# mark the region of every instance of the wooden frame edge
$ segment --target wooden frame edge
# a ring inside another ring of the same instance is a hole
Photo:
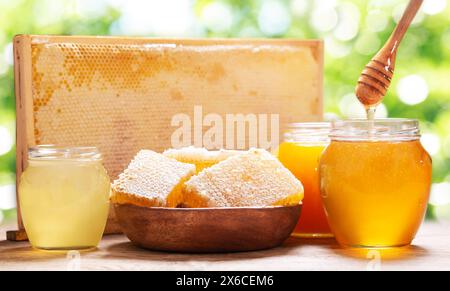
[[[21,174],[26,166],[29,143],[34,141],[33,118],[25,118],[32,115],[33,105],[31,83],[32,79],[31,62],[31,37],[24,35],[19,35],[14,37],[13,43],[14,59],[14,85],[16,105],[16,189],[17,215],[18,231],[12,231],[7,233],[7,239],[16,241],[27,240],[24,228],[20,210],[19,196],[18,189]]]
[[[78,36],[62,35],[23,35],[21,36],[30,38],[32,44],[46,44],[71,43],[94,44],[103,44],[107,45],[122,44],[135,44],[139,45],[146,44],[159,44],[174,43],[182,45],[201,45],[204,43],[221,45],[222,44],[234,44],[239,45],[250,44],[254,45],[261,44],[288,44],[292,45],[299,44],[313,46],[322,45],[323,41],[320,39],[306,39],[284,38],[163,38],[141,37],[109,36],[92,36],[82,35]]]

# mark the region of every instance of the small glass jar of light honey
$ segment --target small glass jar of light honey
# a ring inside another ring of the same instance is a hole
[[[331,142],[322,155],[319,165],[322,197],[331,229],[339,243],[344,246],[355,247],[393,247],[410,245],[423,219],[426,210],[430,189],[432,166],[431,158],[421,144],[418,121],[406,119],[385,119],[383,120],[354,120],[333,122],[330,136]]]
[[[284,135],[284,141],[280,146],[278,150],[278,157],[285,167],[289,169],[303,184],[305,193],[303,203],[301,217],[292,235],[297,237],[314,238],[319,238],[332,237],[324,210],[320,194],[318,167],[320,157],[325,148],[329,143],[329,135],[331,127],[330,123],[324,122],[311,123],[296,123],[290,124]]]
[[[108,215],[109,207],[110,181],[106,171],[103,166],[101,155],[95,147],[71,147],[37,146],[29,150],[28,165],[20,178],[19,189],[19,198],[21,214],[26,232],[33,247],[46,250],[77,250],[95,248],[100,241],[104,231]]]

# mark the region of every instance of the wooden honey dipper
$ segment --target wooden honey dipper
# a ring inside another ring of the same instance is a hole
[[[373,107],[380,103],[385,95],[390,84],[394,72],[397,50],[402,39],[424,0],[411,0],[408,5],[401,19],[393,32],[385,44],[365,67],[360,75],[356,89],[356,95],[360,102],[367,108]]]

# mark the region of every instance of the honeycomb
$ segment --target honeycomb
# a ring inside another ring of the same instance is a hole
[[[204,169],[212,166],[232,156],[244,153],[244,151],[227,150],[209,151],[204,148],[186,147],[185,148],[175,149],[169,149],[164,151],[163,154],[165,156],[176,160],[180,162],[192,164],[196,165],[196,172],[199,173]]]
[[[304,195],[304,191],[302,183],[272,155],[268,152],[264,150],[251,149],[251,150],[242,154],[233,156],[209,168],[205,169],[197,175],[192,177],[185,184],[183,203],[188,207],[242,207],[265,206],[290,206],[300,204]]]
[[[204,114],[209,112],[224,115],[228,113],[279,113],[282,125],[294,121],[320,120],[322,111],[321,104],[321,44],[317,42],[289,41],[166,40],[105,38],[49,37],[32,36],[31,49],[33,116],[34,130],[34,140],[30,144],[95,145],[103,152],[105,166],[113,180],[127,165],[128,161],[143,147],[158,151],[171,147],[170,137],[175,128],[171,126],[171,117],[184,112],[192,117],[194,105],[202,105]]]
[[[113,194],[110,200],[114,203],[123,204],[130,204],[147,207],[176,207],[179,203],[182,192],[182,185],[187,180],[195,173],[195,166],[191,164],[182,163],[149,150],[141,150],[134,158],[124,172],[120,174],[118,179],[113,182],[112,187]]]

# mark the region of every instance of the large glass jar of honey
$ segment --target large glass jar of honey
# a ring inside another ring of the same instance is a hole
[[[284,135],[284,140],[278,150],[278,158],[302,183],[304,187],[305,195],[303,203],[301,216],[292,236],[309,238],[316,237],[322,238],[327,237],[332,237],[327,221],[320,195],[318,168],[319,160],[322,153],[329,142],[329,136],[331,125],[326,122],[319,122],[315,123],[298,123],[290,124]]]
[[[28,165],[20,178],[19,189],[19,200],[24,226],[31,244],[36,248],[48,250],[58,250],[87,249],[96,247],[101,239],[107,220],[109,208],[110,180],[102,164],[102,157],[95,147],[71,147],[37,146],[29,150]]]
[[[333,123],[330,144],[324,152],[320,162],[320,176],[322,197],[328,217],[329,224],[337,240],[341,245],[353,247],[392,247],[410,245],[423,219],[426,210],[430,189],[432,165],[430,156],[421,145],[418,121],[406,119],[386,119],[384,120],[360,120],[338,121]]]

